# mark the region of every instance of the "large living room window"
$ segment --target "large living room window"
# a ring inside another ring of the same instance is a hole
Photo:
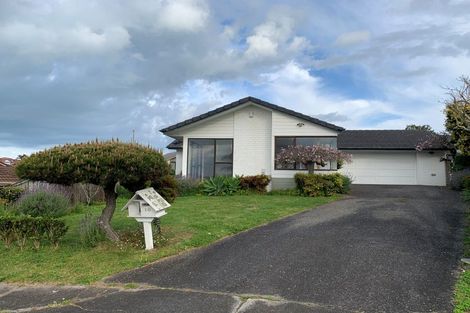
[[[203,179],[218,176],[232,176],[233,166],[233,139],[189,139],[188,146],[189,144],[188,161],[188,176],[195,179]]]
[[[275,156],[280,152],[282,148],[286,148],[290,145],[302,145],[306,146],[317,145],[321,145],[330,147],[337,148],[337,137],[276,137],[275,140]],[[294,163],[284,166],[275,162],[275,169],[278,170],[308,170],[303,164],[299,163]],[[336,170],[337,166],[337,162],[329,162],[323,167],[316,167],[315,170]]]

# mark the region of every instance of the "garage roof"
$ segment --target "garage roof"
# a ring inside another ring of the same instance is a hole
[[[430,131],[414,130],[348,130],[338,134],[338,148],[346,150],[350,149],[353,150],[415,150],[418,144],[422,143],[428,140],[433,143],[426,149],[443,150],[449,149],[447,148],[442,137],[443,136]]]
[[[431,140],[433,143],[426,149],[443,150],[447,150],[448,148],[443,142],[443,140],[439,140],[440,135],[430,131],[410,130],[347,130],[338,134],[338,148],[345,150],[415,150],[418,144],[422,143],[427,140]],[[181,140],[174,140],[166,147],[169,149],[182,149],[183,144]]]

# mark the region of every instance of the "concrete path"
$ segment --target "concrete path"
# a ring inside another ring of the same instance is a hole
[[[109,278],[103,288],[94,288],[94,295],[87,295],[88,289],[71,300],[65,297],[61,303],[44,308],[41,312],[282,312],[452,312],[452,292],[461,249],[463,210],[458,194],[440,187],[396,186],[355,186],[352,195],[346,199],[257,228],[218,242],[206,248],[196,250]],[[52,299],[29,293],[34,299],[25,298],[23,307],[13,300],[15,293],[10,291],[3,292],[0,286],[0,308],[8,310],[16,309],[29,310],[35,299],[44,299],[48,304]],[[118,289],[131,282],[136,289]]]

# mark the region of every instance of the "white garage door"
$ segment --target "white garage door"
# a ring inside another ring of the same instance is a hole
[[[418,153],[414,151],[348,151],[353,157],[353,162],[345,165],[340,171],[352,178],[354,184],[379,184],[402,185],[429,185],[444,186],[446,182],[445,173],[445,166],[444,162],[439,162],[440,155],[436,154]]]

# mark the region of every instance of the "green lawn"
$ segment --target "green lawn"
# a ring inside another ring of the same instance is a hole
[[[467,265],[463,272],[460,275],[456,285],[454,301],[455,308],[454,309],[454,313],[466,313],[470,312],[470,266]],[[466,225],[464,243],[464,257],[470,258],[470,212],[467,212]]]
[[[80,243],[78,232],[79,221],[88,210],[98,215],[104,205],[79,208],[78,212],[63,218],[70,227],[58,250],[45,245],[36,251],[30,248],[22,251],[16,247],[7,249],[0,243],[0,281],[37,283],[46,282],[65,284],[89,284],[108,276],[129,269],[138,267],[166,256],[173,255],[187,249],[206,245],[219,239],[262,224],[320,205],[336,200],[340,196],[311,198],[307,197],[272,195],[238,195],[225,197],[211,197],[199,196],[181,197],[167,210],[168,214],[161,219],[163,235],[169,240],[162,246],[149,253],[125,244],[114,244],[106,242],[94,248],[83,247]],[[113,225],[118,231],[134,230],[141,226],[133,219],[127,217],[125,212],[119,210],[125,203],[126,199],[118,199],[118,208],[113,219]]]

